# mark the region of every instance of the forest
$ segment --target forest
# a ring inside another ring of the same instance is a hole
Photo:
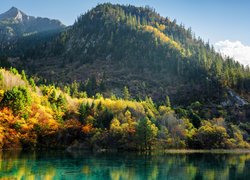
[[[22,148],[27,149],[67,148],[65,149],[116,150],[141,151],[159,149],[222,149],[249,148],[250,136],[250,104],[250,69],[229,57],[225,57],[215,51],[212,45],[196,36],[192,29],[188,28],[174,20],[160,16],[153,8],[118,5],[107,3],[99,5],[78,17],[74,24],[63,29],[31,34],[0,45],[0,149]]]
[[[12,66],[16,68],[20,71],[24,69],[29,75],[37,75],[39,83],[48,84],[54,84],[62,88],[66,85],[69,85],[75,81],[80,84],[81,91],[86,91],[90,95],[94,95],[99,92],[108,97],[114,94],[120,97],[125,85],[130,89],[131,96],[137,100],[144,99],[149,95],[155,101],[164,103],[167,94],[174,105],[188,105],[196,101],[207,103],[211,102],[217,104],[227,100],[228,93],[227,88],[231,88],[246,100],[250,100],[249,94],[250,86],[250,71],[248,66],[244,66],[230,57],[225,57],[215,51],[213,47],[209,42],[205,42],[193,32],[191,28],[187,28],[182,24],[178,24],[177,20],[163,17],[158,14],[153,8],[118,5],[106,3],[101,4],[82,15],[78,17],[76,21],[73,25],[58,32],[52,31],[40,33],[25,37],[21,37],[14,43],[4,44],[0,49],[0,56],[4,64],[2,67],[8,67]]]
[[[86,149],[95,151],[111,149],[116,150],[142,151],[147,150],[176,148],[185,149],[214,149],[249,148],[249,133],[250,127],[248,122],[234,122],[224,118],[226,112],[218,108],[217,113],[212,109],[203,109],[201,103],[196,102],[185,108],[177,107],[172,107],[169,97],[167,95],[164,104],[158,105],[153,101],[151,97],[147,97],[143,100],[138,101],[132,98],[128,88],[124,87],[122,98],[114,95],[108,98],[104,98],[102,94],[98,93],[94,96],[88,97],[87,92],[79,92],[74,85],[67,87],[63,90],[53,85],[36,85],[33,78],[28,78],[24,70],[19,73],[15,68],[10,68],[10,70],[0,69],[0,148],[4,149],[17,148],[31,149],[48,148]],[[215,114],[212,119],[205,119],[210,114]]]

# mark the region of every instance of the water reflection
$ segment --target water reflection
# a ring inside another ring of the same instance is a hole
[[[150,155],[126,153],[112,154],[71,153],[54,151],[50,152],[11,152],[0,152],[0,179],[47,179],[45,180],[54,179],[112,179],[116,180],[127,179],[193,179],[246,179],[250,178],[250,173],[248,170],[250,167],[250,154],[219,154],[205,153]]]

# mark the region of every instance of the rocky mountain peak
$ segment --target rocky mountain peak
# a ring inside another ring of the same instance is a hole
[[[15,7],[11,7],[9,10],[2,14],[0,14],[0,20],[4,20],[7,19],[5,20],[9,19],[7,20],[11,19],[15,20],[20,21],[28,20],[29,18],[30,17],[23,12],[17,8]]]

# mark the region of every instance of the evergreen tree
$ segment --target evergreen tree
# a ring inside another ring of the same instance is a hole
[[[129,100],[130,98],[130,94],[128,89],[126,85],[123,90],[123,97],[125,100]]]
[[[66,111],[66,107],[67,103],[66,105],[66,100],[64,96],[61,94],[60,94],[57,99],[56,102],[57,108],[58,108],[62,111]]]
[[[79,83],[76,82],[78,81],[74,81],[71,85],[71,92],[70,90],[72,97],[77,97],[79,93],[78,89],[79,91]]]
[[[31,103],[31,98],[27,88],[23,87],[14,87],[13,89],[9,90],[7,90],[4,94],[4,96],[1,102],[1,107],[8,107],[12,109],[14,114],[16,114],[16,115],[20,113],[20,114],[24,113],[25,108]]]
[[[12,67],[10,68],[10,72],[11,72],[15,75],[19,74],[17,69]]]
[[[55,104],[57,100],[56,93],[55,89],[54,88],[48,98],[48,99],[51,104]]]
[[[36,86],[35,82],[33,78],[31,78],[30,77],[29,82],[34,91],[36,90]]]
[[[169,96],[166,96],[166,102],[165,102],[167,107],[171,107],[171,104]]]
[[[137,139],[142,149],[151,149],[151,146],[153,141],[157,134],[158,130],[158,129],[148,118],[144,118],[140,120],[139,123],[136,128]]]
[[[0,71],[0,89],[3,89],[3,75]]]
[[[70,95],[70,91],[71,93],[70,88],[69,86],[64,86],[64,87],[63,91],[67,94]]]
[[[27,80],[26,74],[24,70],[21,71],[21,76],[24,81],[26,82]]]
[[[80,122],[82,122],[83,123],[85,118],[86,118],[89,107],[89,106],[88,102],[86,105],[83,103],[81,103],[79,107],[79,111],[78,109],[79,113],[79,118]]]

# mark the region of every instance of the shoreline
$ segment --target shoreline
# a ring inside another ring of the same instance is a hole
[[[164,150],[164,153],[173,154],[178,154],[185,153],[183,154],[200,153],[205,153],[222,154],[227,154],[234,153],[232,154],[240,153],[238,154],[245,153],[250,153],[250,149],[204,149],[200,150],[192,149],[174,149],[172,150]]]
[[[198,153],[207,154],[240,154],[249,153],[250,155],[250,149],[171,149],[161,150],[141,151],[122,151],[110,149],[102,149],[98,151],[95,151],[83,149],[76,149],[72,150],[62,149],[0,149],[0,152],[17,152],[15,151],[22,152],[35,152],[44,151],[57,152],[55,151],[74,153],[99,153],[97,154],[106,153],[118,153],[116,154],[123,153],[130,153],[149,154],[174,154],[200,154]]]

